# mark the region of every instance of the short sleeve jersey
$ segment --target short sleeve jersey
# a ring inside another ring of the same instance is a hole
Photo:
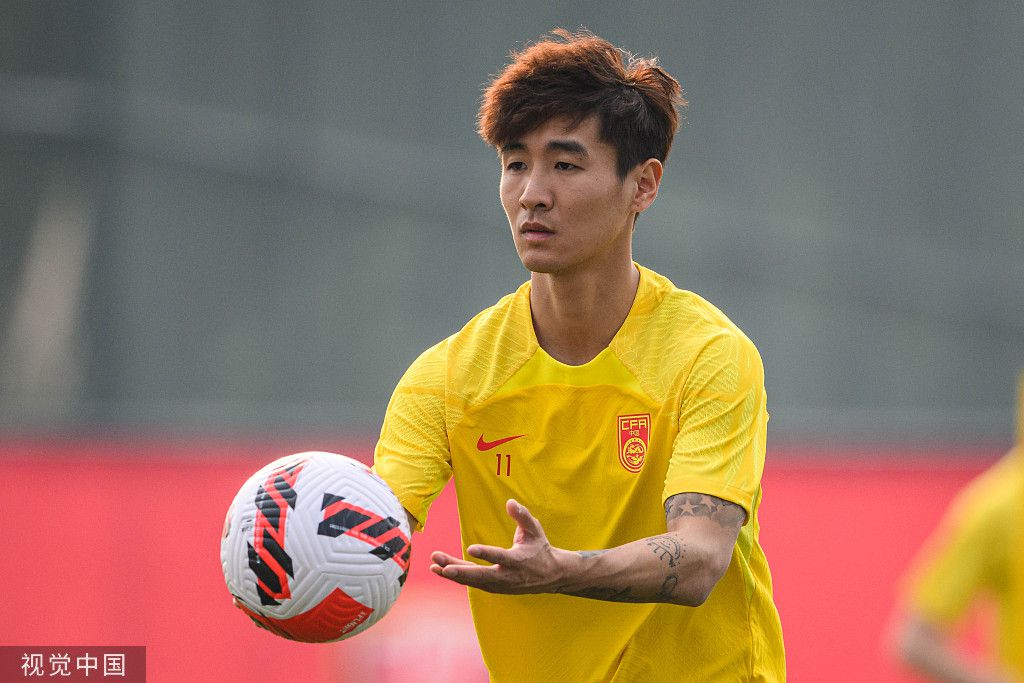
[[[429,505],[454,475],[463,547],[476,543],[508,547],[515,527],[503,504],[510,497],[522,502],[540,520],[552,545],[572,550],[606,549],[666,531],[664,500],[681,492],[702,492],[736,503],[748,513],[727,571],[704,604],[696,608],[656,603],[626,604],[553,594],[509,596],[469,589],[470,604],[485,664],[495,681],[785,680],[781,626],[773,601],[769,569],[757,535],[767,417],[761,360],[752,342],[713,305],[639,265],[641,277],[631,311],[608,347],[583,366],[566,366],[539,347],[531,321],[528,283],[476,316],[460,331],[422,354],[402,377],[390,403],[375,454],[375,467],[421,524],[426,521]]]
[[[996,653],[1002,663],[1019,676],[1024,677],[1024,451],[1013,451],[976,479],[957,496],[940,525],[919,556],[908,580],[910,604],[915,611],[928,620],[951,629],[980,598],[987,597],[995,604],[997,617],[996,634]]]

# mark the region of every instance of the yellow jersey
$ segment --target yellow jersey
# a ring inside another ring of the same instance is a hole
[[[762,362],[752,342],[714,306],[650,270],[638,266],[641,277],[631,310],[608,347],[585,365],[569,366],[554,359],[539,346],[532,326],[529,282],[473,318],[462,330],[422,354],[402,377],[390,402],[375,453],[375,468],[422,527],[429,505],[454,475],[463,547],[476,543],[508,547],[515,529],[503,502],[515,497],[539,519],[552,545],[571,550],[607,549],[666,531],[664,500],[680,492],[702,492],[734,502],[748,512],[728,569],[703,605],[625,604],[554,594],[510,596],[468,589],[474,622],[485,663],[495,681],[782,681],[786,676],[781,624],[773,601],[770,572],[757,536],[767,417]]]
[[[908,598],[913,610],[932,623],[951,629],[980,597],[989,597],[995,604],[997,621],[994,653],[1002,665],[1024,679],[1024,448],[1011,452],[970,484],[956,497],[939,527],[921,552],[908,578]]]

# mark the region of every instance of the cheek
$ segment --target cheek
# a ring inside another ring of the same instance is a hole
[[[511,216],[511,212],[513,211],[517,203],[514,199],[512,189],[509,184],[503,181],[499,186],[499,197],[503,208],[507,216]]]
[[[602,203],[602,212],[606,213],[610,220],[619,220],[630,214],[632,210],[632,198],[627,189],[620,185],[610,185]]]

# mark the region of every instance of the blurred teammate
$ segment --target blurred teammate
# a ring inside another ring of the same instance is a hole
[[[897,632],[897,648],[902,659],[913,668],[935,680],[968,683],[1024,683],[1024,376],[1023,372],[1019,379],[1017,445],[995,465],[970,484],[953,502],[940,526],[921,554],[910,576],[903,618]],[[971,608],[984,600],[995,602],[996,626],[992,662],[974,662],[958,644],[953,630]]]
[[[403,376],[390,402],[375,455],[376,469],[393,488],[416,526],[422,528],[431,502],[454,475],[464,548],[462,556],[434,552],[432,571],[467,587],[483,658],[495,681],[782,681],[785,665],[780,623],[773,601],[769,569],[757,537],[767,417],[761,360],[752,342],[714,306],[632,261],[632,237],[637,217],[655,201],[683,101],[678,83],[651,59],[636,59],[593,35],[559,32],[519,53],[486,90],[479,117],[479,133],[498,150],[501,165],[500,196],[518,253],[531,279],[418,358]]]

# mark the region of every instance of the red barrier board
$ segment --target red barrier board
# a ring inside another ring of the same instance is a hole
[[[0,646],[66,648],[145,646],[148,681],[242,681],[265,680],[352,681],[486,680],[473,634],[464,590],[428,573],[430,550],[458,551],[459,537],[453,497],[450,488],[434,504],[426,532],[414,536],[411,575],[394,610],[371,630],[344,643],[313,645],[286,641],[256,628],[231,603],[219,564],[219,544],[225,510],[243,481],[265,463],[287,453],[312,449],[338,451],[367,461],[371,447],[332,440],[275,443],[119,441],[0,441],[0,464],[5,474],[5,551],[0,554],[0,572],[7,590],[0,604]],[[938,460],[888,449],[819,453],[789,448],[769,453],[761,512],[762,540],[772,567],[777,601],[783,621],[791,681],[916,681],[893,663],[884,646],[885,629],[906,567],[956,492],[1000,454],[996,449],[954,453]]]

